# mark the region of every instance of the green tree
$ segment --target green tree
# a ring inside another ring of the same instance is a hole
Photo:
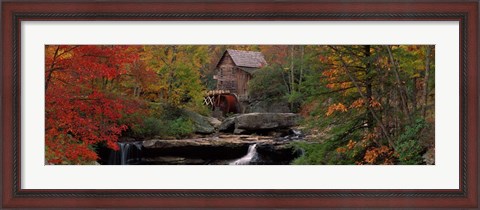
[[[319,150],[324,153],[315,156],[335,160],[351,159],[350,163],[365,164],[391,164],[399,161],[407,164],[418,163],[422,151],[433,144],[433,132],[429,131],[433,124],[434,83],[432,77],[434,73],[433,46],[396,46],[344,45],[342,46],[329,46],[318,51],[317,57],[323,64],[315,71],[307,72],[306,79],[299,89],[307,100],[302,107],[302,112],[307,119],[305,121],[309,128],[323,134],[323,144],[333,145]],[[411,125],[415,124],[415,118],[426,122],[427,126],[416,126],[417,130],[412,131]],[[398,157],[407,155],[411,162],[402,162]],[[414,133],[417,137],[403,140],[403,136]],[[405,147],[418,148],[410,153],[404,152]],[[323,164],[330,161],[322,160]],[[336,163],[346,163],[340,160]]]
[[[200,70],[206,61],[208,54],[208,46],[178,45],[171,45],[169,46],[145,46],[145,52],[142,58],[153,71],[157,73],[159,79],[154,85],[158,90],[158,101],[166,102],[174,106],[183,107],[200,106],[202,101],[204,92],[206,89],[202,84],[201,79]]]

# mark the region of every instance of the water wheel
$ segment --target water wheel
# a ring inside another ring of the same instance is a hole
[[[213,111],[217,109],[221,110],[222,114],[225,115],[228,113],[239,113],[240,111],[240,105],[238,100],[235,94],[229,93],[222,92],[218,93],[212,94],[207,95],[204,99],[204,104],[211,107]]]

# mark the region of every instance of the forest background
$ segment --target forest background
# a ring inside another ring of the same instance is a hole
[[[110,45],[46,45],[45,50],[46,133],[45,140],[46,162],[54,164],[88,164],[98,159],[97,148],[101,146],[118,149],[117,140],[122,136],[132,136],[139,139],[155,136],[186,138],[193,134],[192,122],[180,113],[184,109],[206,115],[210,115],[210,110],[202,104],[205,92],[216,87],[214,77],[216,64],[226,49],[260,51],[265,55],[268,65],[256,73],[249,84],[250,101],[287,102],[290,110],[303,116],[302,128],[316,144],[298,142],[297,147],[305,151],[305,155],[295,160],[293,164],[424,164],[423,155],[428,151],[434,151],[435,81],[435,47],[426,45],[341,45],[337,46],[313,45],[168,45],[136,46]]]

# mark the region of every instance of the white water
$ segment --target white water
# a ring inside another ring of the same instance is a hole
[[[236,161],[230,163],[230,165],[249,165],[250,161],[257,155],[256,146],[258,145],[254,144],[249,146],[247,154],[241,158],[236,160]]]
[[[120,148],[120,164],[123,165],[128,165],[129,163],[128,161],[131,155],[132,151],[129,150],[131,150],[131,146],[134,145],[138,150],[139,151],[141,150],[141,146],[140,144],[136,142],[132,143],[119,142],[118,144]],[[136,158],[138,158],[137,156]]]
[[[303,133],[302,132],[298,130],[293,130],[292,128],[292,130],[295,135],[299,136]]]
[[[127,165],[127,158],[128,152],[130,145],[131,144],[122,143],[118,143],[120,147],[121,159],[121,165]]]

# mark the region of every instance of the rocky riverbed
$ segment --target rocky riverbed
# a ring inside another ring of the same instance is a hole
[[[253,160],[250,164],[283,164],[287,163],[300,155],[300,152],[298,151],[286,141],[269,136],[237,135],[232,135],[222,135],[200,138],[191,139],[171,140],[152,139],[143,141],[143,160],[145,164],[226,164],[247,154],[248,149],[250,145],[256,144],[256,150],[258,157]]]
[[[114,158],[119,160],[123,163],[131,164],[156,165],[197,165],[214,164],[218,165],[229,164],[247,155],[248,152],[249,158],[247,164],[258,164],[281,165],[288,164],[294,159],[300,156],[301,152],[294,148],[291,143],[293,141],[302,141],[303,135],[299,132],[291,129],[298,124],[299,116],[292,113],[253,113],[237,115],[227,118],[221,121],[193,113],[191,115],[198,131],[196,137],[185,139],[176,139],[172,140],[164,139],[148,139],[140,141],[129,139],[134,146],[121,146],[129,151],[118,151],[114,155],[110,154],[110,159]],[[119,164],[115,160],[103,164]]]

